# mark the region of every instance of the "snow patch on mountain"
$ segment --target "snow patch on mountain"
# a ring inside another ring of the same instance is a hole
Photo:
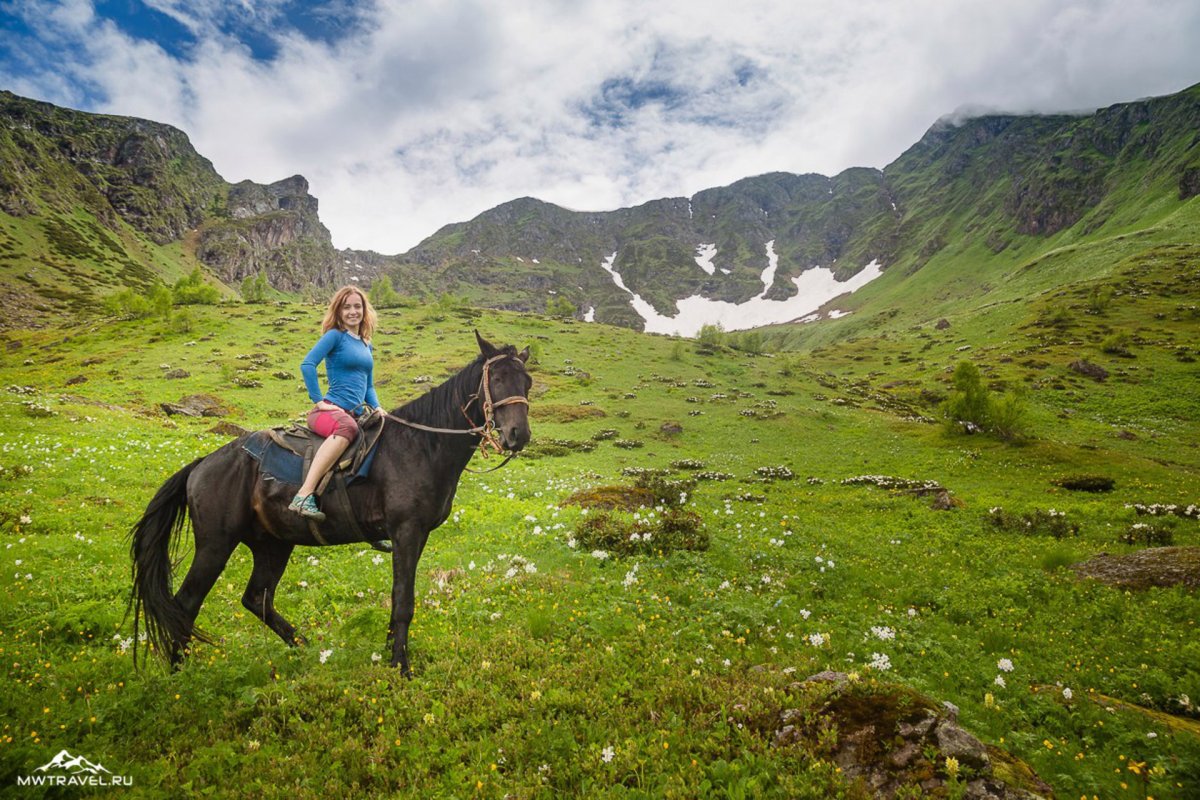
[[[676,301],[677,314],[672,317],[661,315],[646,301],[628,288],[614,266],[617,254],[613,253],[602,264],[617,286],[630,295],[630,304],[643,320],[645,332],[695,337],[704,325],[717,324],[727,331],[742,330],[801,319],[805,322],[819,318],[813,313],[827,302],[840,295],[853,292],[880,276],[884,270],[878,260],[873,260],[855,275],[844,281],[837,280],[832,269],[814,267],[791,279],[798,291],[795,295],[783,301],[768,300],[765,296],[773,283],[778,263],[773,240],[765,245],[768,264],[762,275],[764,289],[762,293],[748,301],[738,304],[709,299],[696,295]],[[836,312],[836,316],[844,316],[846,312]]]

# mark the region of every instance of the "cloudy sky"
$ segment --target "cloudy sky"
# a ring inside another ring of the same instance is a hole
[[[698,191],[769,171],[836,173],[850,166],[884,167],[919,138],[938,117],[958,111],[1086,111],[1114,103],[1175,92],[1200,81],[1200,2],[1190,0],[782,0],[733,3],[689,0],[0,0],[0,88],[77,109],[150,118],[181,127],[226,180],[268,182],[303,173],[337,245],[399,254],[439,228],[516,197],[533,196],[577,210],[607,210]]]

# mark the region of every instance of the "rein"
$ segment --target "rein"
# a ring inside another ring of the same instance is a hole
[[[473,427],[466,429],[436,428],[401,418],[385,411],[381,412],[385,418],[414,429],[441,434],[480,436],[479,449],[483,458],[489,458],[489,450],[499,455],[505,452],[495,428],[494,413],[495,409],[512,404],[523,404],[529,406],[528,398],[517,394],[499,401],[492,401],[489,376],[491,364],[514,356],[500,354],[485,361],[479,388],[459,410]],[[480,399],[481,394],[483,399],[482,406],[485,421],[480,425],[476,425],[468,412],[469,408]],[[507,464],[516,454],[511,452],[499,465],[488,470],[467,470],[476,473],[493,471]]]

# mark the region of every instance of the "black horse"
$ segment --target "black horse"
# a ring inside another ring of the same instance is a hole
[[[185,466],[161,487],[130,532],[133,586],[131,597],[135,634],[143,617],[150,644],[176,666],[192,640],[211,641],[194,626],[200,607],[238,544],[245,543],[253,554],[253,569],[241,603],[291,646],[306,641],[274,608],[274,594],[294,547],[382,540],[392,542],[393,585],[389,637],[392,646],[391,663],[409,677],[408,633],[414,610],[414,582],[418,562],[430,532],[448,519],[460,477],[478,445],[489,443],[516,453],[530,441],[527,395],[533,383],[525,368],[529,349],[519,353],[510,345],[496,349],[475,332],[481,354],[453,378],[387,415],[369,475],[346,488],[361,532],[357,538],[332,513],[315,537],[307,521],[286,508],[296,487],[262,477],[258,463],[242,447],[250,433]],[[190,516],[196,555],[177,593],[172,594],[172,539],[181,535]]]

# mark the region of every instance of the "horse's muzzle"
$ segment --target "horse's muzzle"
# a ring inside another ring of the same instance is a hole
[[[530,440],[531,434],[528,424],[513,424],[499,427],[501,442],[505,450],[513,452],[518,452],[524,448]]]

